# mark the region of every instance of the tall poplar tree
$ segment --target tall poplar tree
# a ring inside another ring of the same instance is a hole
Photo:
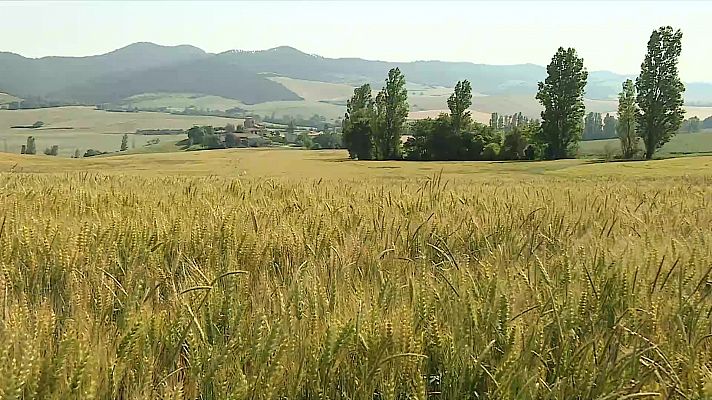
[[[676,134],[684,118],[683,99],[684,86],[678,75],[678,58],[681,53],[682,32],[669,26],[665,26],[653,31],[648,42],[646,55],[641,67],[640,76],[636,79],[637,99],[638,108],[636,116],[637,123],[646,148],[645,155],[646,159],[651,159],[657,149],[663,146],[672,136]]]
[[[353,95],[347,102],[347,111],[343,123],[343,144],[349,152],[350,158],[356,158],[360,160],[370,160],[372,156],[373,145],[372,140],[372,132],[370,124],[373,112],[373,102],[370,84],[365,84],[360,87],[356,88]]]
[[[617,128],[618,137],[621,143],[621,151],[624,158],[629,159],[633,157],[637,151],[637,147],[636,120],[635,88],[632,80],[628,79],[623,83],[622,90],[619,94],[618,113],[619,118]]]
[[[541,114],[542,124],[538,139],[546,145],[546,157],[550,159],[558,159],[573,155],[582,133],[582,121],[585,110],[583,99],[584,89],[588,75],[583,65],[583,59],[578,57],[575,49],[560,47],[547,67],[548,75],[544,82],[539,82],[536,97],[545,108]]]
[[[471,114],[468,110],[472,103],[471,84],[467,79],[463,81],[458,81],[455,87],[454,92],[447,100],[448,107],[450,111],[453,128],[456,134],[458,134],[467,128],[472,123]]]
[[[372,123],[374,147],[374,155],[376,159],[383,160],[400,158],[401,148],[400,144],[400,139],[408,113],[407,93],[405,77],[398,68],[394,68],[389,71],[386,84],[378,94],[375,103],[375,110]]]

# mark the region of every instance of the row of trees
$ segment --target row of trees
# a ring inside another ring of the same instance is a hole
[[[347,101],[347,112],[343,121],[343,145],[349,152],[351,158],[362,160],[384,160],[405,158],[411,160],[478,160],[506,158],[518,159],[526,157],[525,152],[532,129],[530,124],[519,114],[506,119],[509,132],[503,136],[500,130],[473,122],[469,108],[472,104],[471,83],[466,80],[457,83],[454,92],[448,99],[449,114],[442,114],[435,119],[428,118],[406,125],[408,108],[405,78],[397,67],[390,70],[384,86],[374,100],[371,87],[367,84],[355,89],[353,97]],[[493,118],[497,125],[504,126],[503,119],[498,116]],[[401,138],[404,134],[410,134],[403,147]],[[529,153],[533,158],[533,149]]]
[[[343,123],[343,143],[352,158],[363,160],[410,159],[427,160],[530,159],[536,158],[555,159],[575,156],[579,142],[584,134],[588,138],[613,137],[615,132],[620,139],[623,156],[631,159],[639,150],[639,137],[645,145],[645,158],[648,159],[678,131],[683,120],[682,97],[684,87],[678,75],[677,65],[681,50],[682,33],[668,26],[655,30],[651,35],[640,75],[634,83],[630,80],[625,81],[619,97],[618,121],[611,114],[602,119],[600,114],[590,113],[584,122],[585,108],[583,98],[588,74],[575,49],[560,47],[547,67],[547,78],[538,84],[537,98],[544,107],[540,122],[509,118],[506,125],[498,116],[493,116],[489,127],[472,122],[469,110],[471,103],[471,84],[467,80],[458,82],[448,101],[449,114],[414,122],[409,126],[411,135],[401,150],[401,134],[405,133],[408,108],[405,79],[398,68],[390,70],[384,87],[373,100],[369,84],[355,89],[353,97],[347,102],[347,111]]]
[[[595,113],[591,112],[586,115],[584,123],[584,128],[582,138],[584,140],[588,140],[609,139],[617,137],[617,119],[608,113],[603,117],[601,113]]]
[[[683,120],[679,130],[680,133],[695,133],[699,131],[704,128],[703,123],[698,117],[694,116],[690,118]],[[712,117],[708,117],[705,121],[710,120],[711,126],[712,128]]]
[[[353,97],[347,101],[347,110],[343,123],[343,144],[348,150],[351,157],[361,160],[384,160],[401,158],[401,136],[404,130],[409,107],[407,101],[407,91],[405,85],[405,78],[397,67],[389,71],[385,85],[373,100],[371,88],[369,83],[355,89]]]
[[[34,155],[37,153],[36,142],[34,136],[28,136],[26,142],[26,144],[21,146],[21,151],[20,149],[21,154]],[[53,156],[57,156],[59,152],[59,146],[57,145],[50,146],[52,147],[45,148],[44,153],[46,155]]]

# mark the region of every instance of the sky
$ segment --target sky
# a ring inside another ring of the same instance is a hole
[[[683,80],[712,82],[712,29],[710,25],[712,1],[522,1],[518,2],[454,1],[352,1],[215,2],[169,1],[147,2],[131,1],[43,2],[0,2],[0,51],[10,51],[30,58],[50,55],[79,56],[100,54],[137,42],[146,41],[166,45],[191,44],[212,53],[234,49],[257,50],[287,45],[309,53],[330,57],[354,57],[392,61],[436,60],[499,64],[533,63],[545,66],[559,46],[575,47],[589,71],[604,70],[633,75],[638,73],[651,31],[662,25],[670,25],[683,31],[683,52],[680,58],[680,74]]]

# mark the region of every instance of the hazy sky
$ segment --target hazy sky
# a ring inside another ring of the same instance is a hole
[[[148,2],[126,1],[60,2],[0,2],[0,51],[11,51],[30,57],[53,55],[77,56],[99,54],[139,41],[149,41],[166,45],[191,44],[210,52],[219,52],[231,49],[253,50],[289,45],[306,52],[331,57],[357,57],[392,61],[439,60],[500,64],[528,63],[546,65],[558,46],[575,46],[589,70],[609,70],[637,75],[650,31],[662,25],[670,25],[683,30],[683,53],[680,60],[680,72],[684,81],[712,81],[712,2],[655,1],[611,2],[560,1],[488,2],[469,1],[449,2],[408,1],[382,2],[295,1],[291,2]]]

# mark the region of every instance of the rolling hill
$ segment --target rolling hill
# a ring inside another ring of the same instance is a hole
[[[380,88],[388,70],[394,67],[400,68],[407,77],[415,111],[434,110],[442,103],[441,94],[433,95],[429,90],[451,88],[459,79],[471,80],[475,93],[488,96],[475,101],[491,104],[508,104],[508,109],[526,96],[531,103],[538,81],[545,79],[545,67],[532,64],[506,65],[492,65],[463,62],[419,61],[400,63],[349,58],[329,58],[308,54],[287,46],[258,51],[229,51],[213,55],[193,46],[162,46],[151,43],[136,43],[106,54],[84,57],[46,57],[34,59],[11,53],[0,53],[0,92],[24,98],[42,98],[80,104],[93,104],[124,101],[133,96],[151,93],[189,93],[235,100],[247,105],[281,102],[327,102],[341,107],[352,86],[370,82],[376,90]],[[614,99],[623,80],[630,77],[606,71],[590,71],[586,97],[597,101]],[[687,83],[687,104],[712,104],[712,83]],[[489,111],[489,104],[480,111]]]

